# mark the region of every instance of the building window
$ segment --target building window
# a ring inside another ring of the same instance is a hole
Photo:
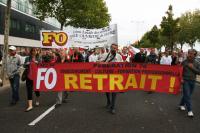
[[[34,25],[27,23],[26,22],[25,29],[26,32],[35,33],[36,30],[35,25]]]
[[[23,8],[23,4],[21,0],[18,0],[17,5],[18,10],[19,10],[23,12],[24,11]]]
[[[24,7],[25,5],[25,10],[24,10],[26,14],[27,12],[29,15],[29,5],[27,1],[25,1]]]
[[[0,0],[0,2],[4,3],[5,5],[7,2],[7,0]]]
[[[10,27],[11,29],[15,29],[20,30],[20,25],[19,21],[15,19],[11,19],[10,23]]]

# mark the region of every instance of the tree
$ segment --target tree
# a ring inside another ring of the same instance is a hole
[[[149,32],[146,32],[143,36],[140,41],[140,48],[152,48],[153,46],[153,45],[149,39],[148,38],[149,34],[148,36]]]
[[[187,43],[189,44],[192,49],[195,43],[198,39],[199,29],[200,31],[199,27],[199,23],[200,21],[198,21],[198,15],[194,15],[197,13],[193,12],[187,12],[181,16],[180,19],[180,28],[181,28],[178,38],[179,38],[179,42],[182,43]]]
[[[1,77],[2,76],[1,78],[2,80],[2,84],[3,86],[5,75],[5,70],[7,66],[7,62],[8,50],[8,45],[9,29],[10,21],[11,5],[11,0],[7,0],[7,5],[5,15],[5,22],[4,37],[4,41],[3,54],[3,58],[2,73]]]
[[[94,28],[102,28],[109,25],[110,19],[111,21],[110,16],[108,13],[108,8],[106,7],[106,3],[102,0],[75,0],[74,4],[74,8],[80,10],[75,12],[74,12],[72,16],[73,20],[72,18],[70,25],[76,27],[82,27],[91,29]]]
[[[36,15],[40,20],[44,20],[46,18],[53,17],[57,19],[61,26],[60,29],[62,30],[65,25],[67,25],[69,19],[70,19],[72,12],[72,7],[73,9],[72,4],[69,0],[52,0],[54,1],[50,0],[36,0],[34,1],[33,2],[34,6],[36,7],[36,11],[34,12]]]
[[[200,10],[195,10],[193,14],[193,25],[196,35],[196,36],[199,42],[200,40]]]
[[[140,47],[151,48],[156,48],[160,49],[162,46],[160,40],[160,31],[155,24],[151,30],[145,33],[140,41]]]
[[[186,34],[185,34],[184,30],[181,29],[179,33],[178,34],[177,43],[179,43],[181,47],[181,51],[183,47],[183,46],[185,43],[186,42],[185,39]]]
[[[181,51],[183,46],[186,42],[188,41],[186,40],[188,36],[189,32],[188,34],[188,29],[186,28],[188,25],[186,16],[185,18],[183,14],[180,18],[179,22],[180,30],[178,34],[177,40],[177,44],[178,42],[181,46]]]
[[[147,34],[147,37],[149,40],[153,45],[153,47],[156,47],[156,44],[160,43],[159,42],[159,30],[156,25],[154,25],[150,32]]]
[[[108,14],[108,10],[104,1],[102,0],[54,0],[55,1],[49,0],[36,0],[33,2],[36,7],[36,15],[42,20],[45,18],[52,17],[56,18],[61,25],[61,31],[63,28],[63,26],[67,26],[70,25],[75,27],[92,28],[99,28],[104,27],[109,25],[110,19],[110,15]]]
[[[176,39],[177,41],[177,37],[176,35],[178,34],[179,30],[180,30],[178,25],[179,19],[180,18],[174,19],[173,16],[174,16],[173,11],[172,5],[170,5],[166,13],[167,15],[168,16],[164,16],[162,19],[162,21],[160,25],[161,27],[161,35],[167,38],[169,43],[167,44],[167,48],[168,46],[171,50],[172,52],[175,45]]]

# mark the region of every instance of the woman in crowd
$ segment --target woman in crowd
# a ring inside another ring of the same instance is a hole
[[[25,59],[24,68],[28,70],[26,82],[27,94],[28,102],[28,106],[26,110],[24,111],[28,112],[32,110],[33,108],[33,99],[32,101],[33,97],[32,99],[33,95],[32,97],[33,89],[33,78],[32,76],[33,72],[31,67],[33,66],[30,64],[38,63],[39,61],[39,56],[37,56],[37,53],[35,48],[32,48],[30,51],[30,52],[29,56]],[[39,106],[39,99],[40,93],[37,91],[35,92],[36,96],[36,101],[35,105],[38,106]]]
[[[62,103],[66,103],[68,98],[68,92],[66,91],[61,91],[57,93],[56,103],[55,108],[56,108],[62,105]],[[68,58],[65,50],[64,49],[60,49],[57,53],[55,53],[56,58],[56,62],[54,63],[65,63],[69,62],[69,58]]]

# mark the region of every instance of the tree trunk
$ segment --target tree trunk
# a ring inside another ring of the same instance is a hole
[[[11,4],[11,0],[7,0],[7,5],[5,15],[5,24],[4,35],[4,39],[3,54],[3,60],[2,69],[2,73],[1,77],[2,79],[2,83],[4,83],[5,76],[5,72],[7,67],[7,63],[8,51],[8,44],[9,30],[10,20]]]
[[[60,30],[64,30],[63,29],[64,24],[61,23],[61,24]]]
[[[191,49],[195,48],[194,47],[194,44],[192,44],[194,43],[190,44]]]
[[[183,44],[179,44],[181,45],[181,51],[183,47]]]
[[[174,49],[174,45],[172,41],[171,43],[170,46],[171,44],[170,49],[172,53]]]
[[[173,44],[170,49],[171,49],[171,54],[173,51]]]
[[[170,49],[172,53],[174,49],[174,43],[173,39],[174,41],[173,37],[173,33],[170,37]]]

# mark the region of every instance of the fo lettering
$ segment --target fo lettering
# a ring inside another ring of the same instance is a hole
[[[45,46],[52,46],[52,42],[56,42],[54,43],[59,46],[63,46],[67,43],[68,39],[68,37],[66,33],[64,32],[42,32],[43,39],[42,44]]]
[[[42,68],[38,69],[37,77],[37,81],[36,88],[37,89],[39,90],[41,85],[42,80],[43,81],[46,88],[49,90],[53,89],[55,87],[57,79],[57,74],[55,69],[53,68],[48,69],[46,68]],[[49,80],[51,74],[52,75],[52,79],[50,82]]]

